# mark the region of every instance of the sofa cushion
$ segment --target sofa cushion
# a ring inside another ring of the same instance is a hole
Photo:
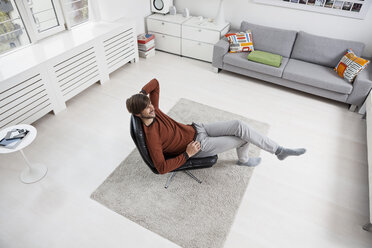
[[[280,67],[282,60],[283,57],[280,55],[270,53],[256,50],[257,51],[253,51],[248,54],[247,59],[251,61],[260,63],[276,67]]]
[[[332,68],[303,61],[294,59],[289,59],[286,67],[283,73],[283,78],[289,80],[323,89],[345,94],[350,94],[353,88],[351,84],[341,78],[334,72]]]
[[[225,36],[228,40],[230,44],[230,53],[243,52],[253,51],[254,49],[252,40],[252,36],[250,31],[245,31],[247,32],[227,33]]]
[[[240,30],[244,32],[247,30],[251,30],[253,42],[255,49],[272,53],[281,55],[285,57],[289,58],[290,56],[297,32],[296,31],[280,29],[276,28],[263,26],[254,24],[244,21],[241,24]]]
[[[339,61],[345,53],[348,48],[352,49],[357,56],[361,56],[365,46],[363,43],[359,42],[337,39],[330,38],[319,36],[314,35],[301,31],[297,35],[292,54],[291,58],[300,60],[312,63],[330,67],[335,67]],[[253,37],[254,39],[254,32]]]
[[[369,60],[358,57],[357,57],[351,49],[348,49],[346,54],[345,54],[337,65],[334,69],[338,74],[341,78],[343,78],[349,82],[352,83],[354,79],[370,62]]]
[[[251,61],[250,62],[247,58],[247,53],[229,53],[224,56],[223,61],[224,63],[232,65],[238,67],[254,71],[273,76],[280,77],[282,76],[283,72],[284,69],[288,61],[288,58],[283,57],[280,67],[275,67]]]

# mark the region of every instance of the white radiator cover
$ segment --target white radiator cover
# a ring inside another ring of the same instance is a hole
[[[67,107],[64,103],[96,82],[104,83],[109,81],[109,74],[130,61],[138,61],[138,51],[137,47],[135,26],[134,21],[120,20],[116,22],[111,23],[105,22],[93,23],[54,36],[48,41],[44,41],[0,58],[0,129],[17,124],[30,124],[51,111],[57,113]]]

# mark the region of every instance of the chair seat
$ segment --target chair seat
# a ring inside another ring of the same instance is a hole
[[[217,161],[218,160],[218,156],[216,155],[213,156],[201,158],[191,158],[184,164],[180,167],[172,171],[192,170],[197,169],[199,169],[208,168],[213,166]]]

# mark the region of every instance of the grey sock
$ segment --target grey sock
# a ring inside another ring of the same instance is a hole
[[[286,157],[291,156],[298,156],[304,154],[306,151],[306,149],[302,148],[293,149],[285,148],[281,146],[280,145],[275,153],[275,154],[279,160],[284,160]]]
[[[249,158],[248,161],[243,163],[243,162],[238,161],[237,164],[241,166],[255,167],[255,166],[259,165],[262,159],[259,157],[255,157],[257,158]]]

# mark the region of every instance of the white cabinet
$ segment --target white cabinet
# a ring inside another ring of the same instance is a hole
[[[192,17],[185,18],[181,14],[173,15],[153,14],[146,19],[147,27],[148,32],[155,34],[155,49],[176,54],[181,56],[181,46],[182,24]]]
[[[229,23],[221,25],[217,25],[207,20],[201,20],[197,17],[193,17],[188,20],[182,24],[182,55],[210,62],[212,62],[213,54],[213,48],[214,44],[218,42],[228,31],[230,27]]]
[[[175,15],[171,15],[153,14],[147,18],[147,29],[149,33],[155,34],[155,43],[156,49],[188,57],[199,59],[205,61],[212,62],[214,44],[218,42],[228,31],[230,27],[229,23],[221,25],[217,25],[207,20],[201,20],[197,17],[190,17],[186,18],[179,14]]]
[[[153,32],[151,32],[155,35],[156,39],[155,45],[157,50],[160,50],[176,54],[180,55],[181,53],[181,39],[178,37],[176,37],[169,35]]]
[[[172,36],[179,37],[181,36],[181,25],[178,23],[172,23],[165,20],[163,21],[150,18],[149,17],[147,21],[148,25],[148,30],[152,30],[150,31],[153,32],[170,35]]]
[[[182,55],[188,57],[194,58],[210,62],[212,61],[213,53],[213,45],[208,43],[205,43],[197,41],[185,39],[182,39]]]

